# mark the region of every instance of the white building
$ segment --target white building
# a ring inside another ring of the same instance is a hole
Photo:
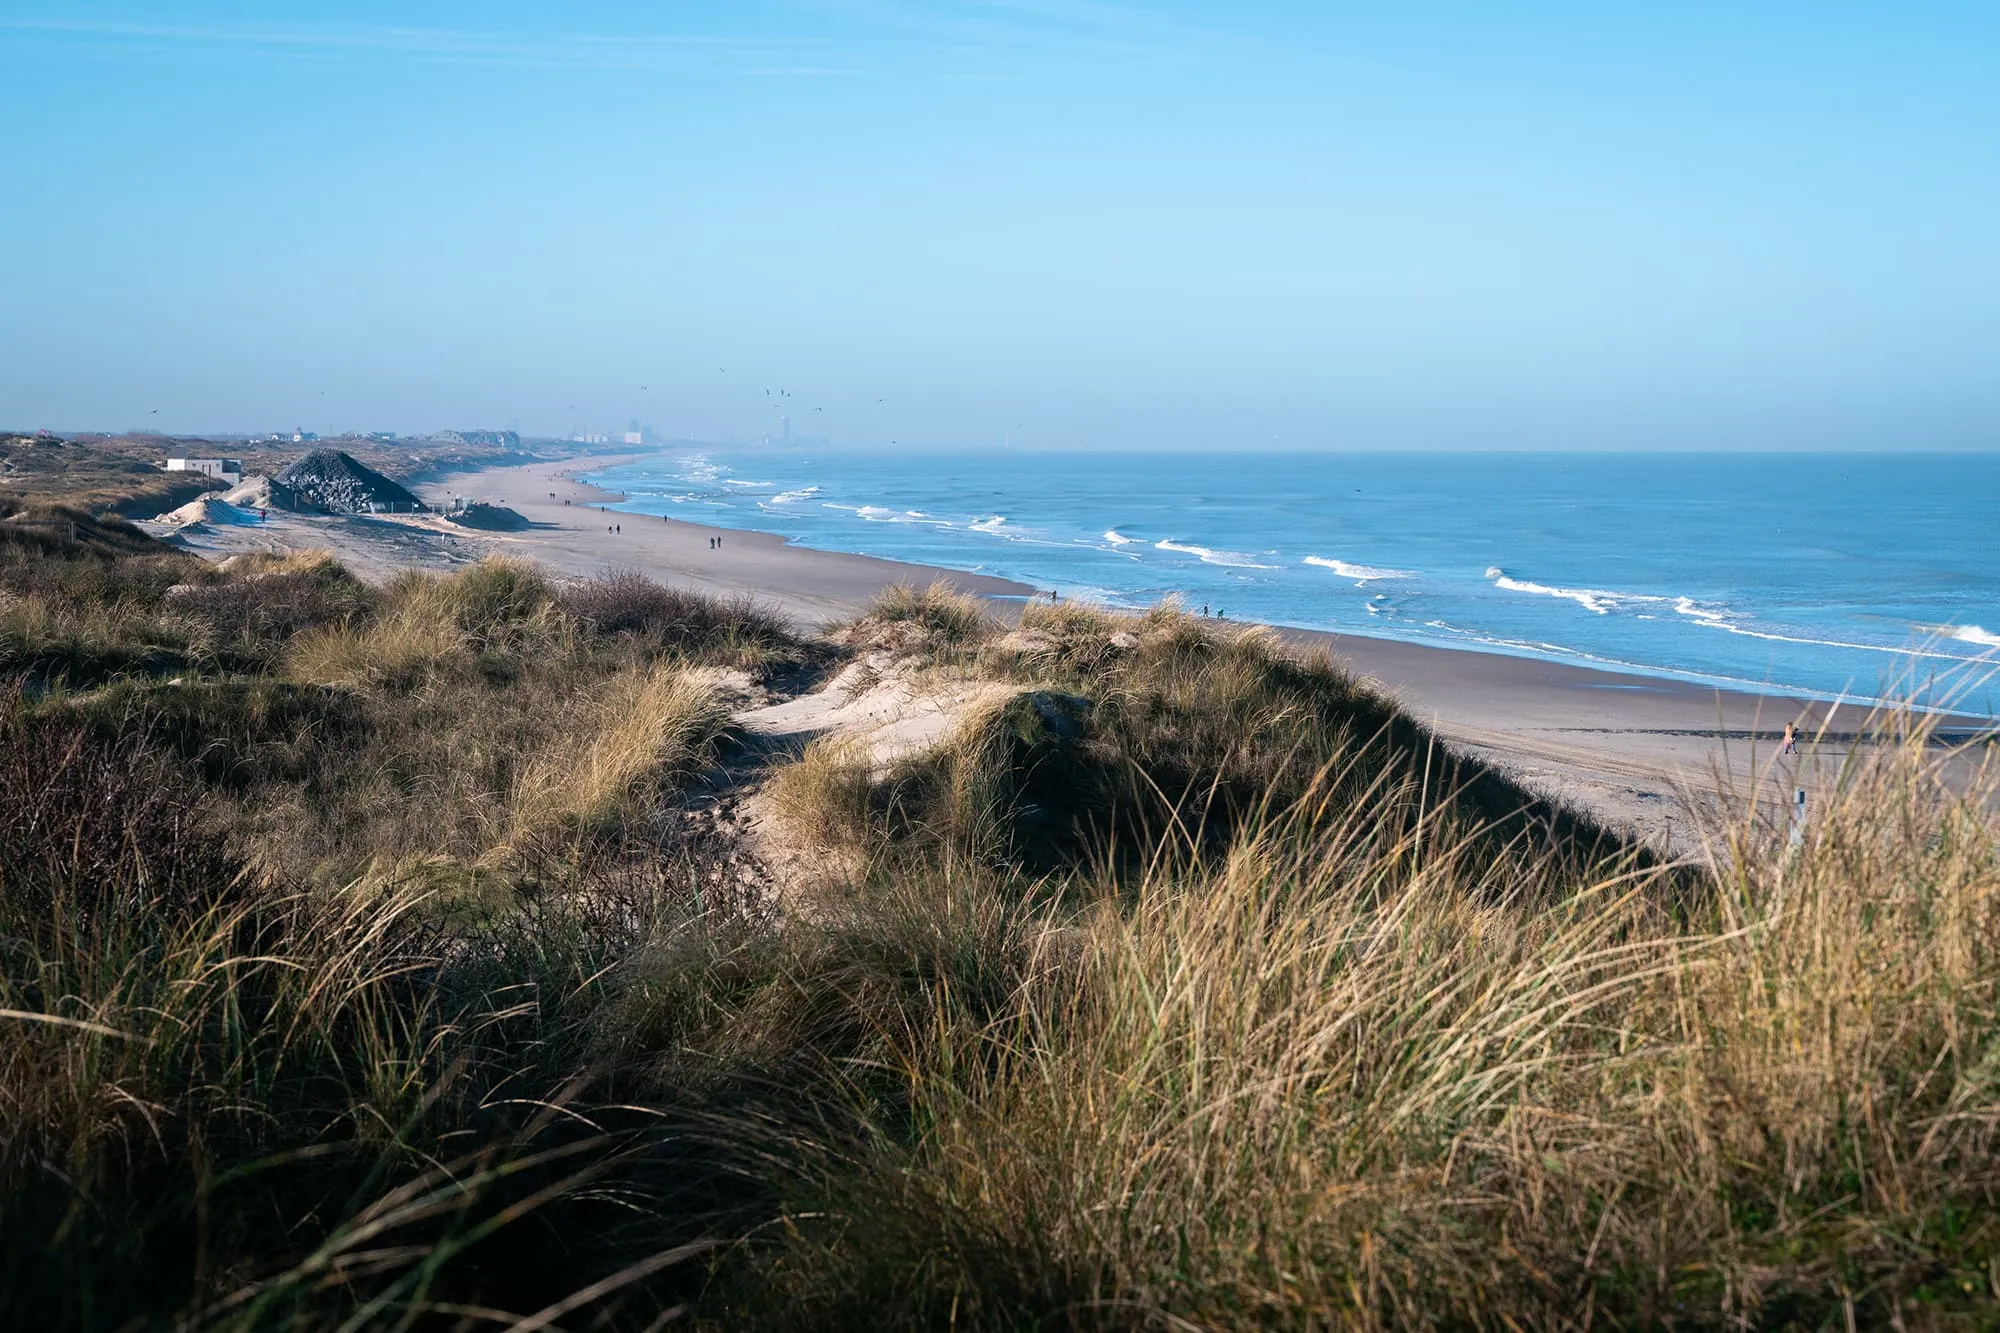
[[[166,462],[166,470],[170,472],[198,472],[230,485],[240,484],[244,470],[241,460],[220,458],[168,458]]]

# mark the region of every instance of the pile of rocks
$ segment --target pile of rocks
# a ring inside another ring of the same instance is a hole
[[[287,489],[300,507],[312,507],[334,513],[414,512],[425,507],[414,493],[343,452],[331,448],[311,451],[278,473],[273,482]]]

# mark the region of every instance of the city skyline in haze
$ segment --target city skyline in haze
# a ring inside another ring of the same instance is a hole
[[[2000,17],[1980,7],[1685,6],[1639,15],[1580,5],[1394,7],[860,0],[656,8],[634,4],[44,4],[0,3],[0,53],[12,75],[1,117],[0,427],[200,432],[425,430],[496,425],[552,437],[642,420],[670,438],[825,436],[854,447],[1967,449],[2000,444],[2000,173],[1990,143],[2000,120]]]

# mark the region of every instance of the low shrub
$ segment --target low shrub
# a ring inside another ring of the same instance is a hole
[[[365,622],[374,612],[377,595],[326,555],[265,572],[243,567],[231,572],[233,577],[181,587],[167,600],[171,615],[189,625],[194,640],[208,655],[220,657],[227,666],[252,667],[275,665],[291,640],[303,632],[324,627],[353,628]]]
[[[671,654],[693,662],[754,668],[802,660],[807,651],[786,619],[747,596],[721,598],[665,586],[634,572],[624,571],[566,585],[559,596],[562,607],[597,634],[631,640],[650,653]]]
[[[953,648],[971,645],[995,629],[995,622],[981,599],[958,591],[950,583],[939,580],[921,589],[909,584],[896,584],[877,595],[858,624],[903,627],[916,631],[934,647]]]

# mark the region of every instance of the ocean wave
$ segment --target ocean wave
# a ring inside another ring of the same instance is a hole
[[[1670,600],[1664,597],[1596,589],[1577,589],[1553,586],[1514,578],[1498,567],[1489,567],[1485,576],[1502,590],[1545,596],[1573,601],[1595,614],[1607,615],[1627,602],[1660,603]]]
[[[1376,580],[1403,579],[1414,577],[1409,572],[1365,566],[1330,557],[1308,556],[1302,560],[1305,564],[1327,569],[1344,578],[1356,580],[1357,586]]]
[[[727,469],[715,464],[706,453],[683,456],[679,461],[683,469],[678,475],[678,479],[699,482],[713,482]]]
[[[1699,622],[1721,628],[1729,628],[1731,612],[1727,608],[1719,607],[1705,607],[1685,596],[1674,599],[1674,609],[1679,614]]]
[[[1153,543],[1156,549],[1196,556],[1201,562],[1219,566],[1239,568],[1274,569],[1278,567],[1258,562],[1245,554],[1223,551],[1218,551],[1197,545],[1180,543],[1165,539]]]
[[[808,499],[820,493],[820,489],[816,484],[797,489],[784,491],[771,498],[773,503],[783,504]]]
[[[1964,654],[1922,648],[1909,644],[1898,645],[1860,642],[1752,627],[1743,623],[1736,613],[1725,607],[1705,607],[1686,597],[1674,598],[1675,610],[1698,625],[1769,642],[1877,653],[1894,657],[1962,662],[1969,660]],[[1978,626],[1941,627],[1950,638],[1981,646],[2000,646],[2000,636],[1989,635]]]
[[[1102,540],[1109,542],[1116,546],[1124,546],[1134,544],[1134,539],[1125,536],[1113,528],[1105,531],[1102,536]]]
[[[828,501],[822,501],[822,507],[847,512],[859,512],[860,506]]]
[[[776,486],[776,482],[730,478],[723,478],[721,484],[728,486],[750,489],[770,489]]]
[[[875,522],[894,521],[897,516],[895,511],[878,506],[870,505],[864,505],[855,511],[862,519]]]
[[[971,530],[995,535],[999,535],[1007,520],[1004,515],[993,515],[972,522],[968,526]]]

